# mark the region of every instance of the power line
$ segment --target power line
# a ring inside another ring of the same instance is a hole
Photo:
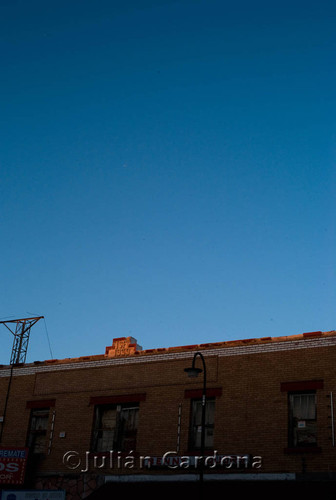
[[[44,320],[45,330],[48,342],[50,354],[51,355],[51,359],[53,359],[53,354],[52,352],[50,340],[48,331],[45,318],[43,318]]]

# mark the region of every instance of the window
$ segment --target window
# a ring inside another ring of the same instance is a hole
[[[93,451],[104,452],[113,450],[118,451],[128,451],[135,450],[136,446],[136,439],[138,423],[138,419],[139,403],[126,403],[122,404],[114,404],[96,405],[95,412],[93,436],[93,441],[92,445]]]
[[[30,452],[34,454],[42,454],[46,452],[47,436],[47,432],[49,420],[50,408],[36,408],[31,410],[31,416],[27,444],[30,449]]]
[[[190,449],[201,449],[202,420],[202,400],[198,399],[191,400],[191,412],[190,435]],[[206,399],[205,420],[205,449],[213,449],[214,424],[215,404],[215,399]]]
[[[316,411],[316,392],[308,392],[304,393],[289,393],[289,447],[306,447],[317,446],[317,434]]]

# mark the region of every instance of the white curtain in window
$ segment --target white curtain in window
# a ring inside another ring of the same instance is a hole
[[[111,409],[109,410],[105,410],[102,414],[101,421],[101,425],[102,429],[114,429],[116,424],[116,411],[115,409]]]
[[[299,420],[308,420],[315,419],[316,413],[315,394],[298,394],[296,395],[292,395],[292,405],[293,417]]]

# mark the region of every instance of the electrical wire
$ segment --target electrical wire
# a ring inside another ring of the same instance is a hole
[[[45,330],[48,342],[51,358],[52,360],[53,358],[54,360],[52,351],[51,346],[50,339],[47,327],[45,318],[43,317],[45,328]]]

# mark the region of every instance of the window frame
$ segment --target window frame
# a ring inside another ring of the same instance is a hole
[[[195,422],[197,415],[198,411],[200,420],[201,419],[202,403],[202,399],[197,397],[190,399],[190,407],[189,428],[188,447],[190,451],[200,451],[202,443],[198,444],[197,434],[201,432],[201,422]],[[214,437],[215,421],[216,397],[206,397],[205,422],[205,442],[204,446],[205,450],[214,450]],[[212,414],[212,419],[211,423],[207,422],[207,417],[209,417],[209,403],[213,405]],[[207,443],[207,439],[211,434],[211,444]],[[211,432],[208,436],[207,431]]]
[[[318,420],[317,401],[317,393],[315,389],[308,390],[288,391],[288,445],[289,449],[297,450],[301,449],[318,448],[318,428],[317,424]],[[310,418],[304,417],[300,419],[293,415],[294,409],[294,397],[303,397],[314,396],[314,418]],[[306,429],[306,435],[309,431],[310,427],[313,431],[314,440],[310,442],[299,441],[300,435],[305,435],[304,429]],[[300,421],[305,425],[301,431],[298,424]],[[308,423],[308,430],[307,427],[307,421]]]
[[[48,433],[50,420],[51,410],[50,406],[37,406],[31,408],[28,431],[27,436],[26,442],[31,454],[37,456],[42,456],[47,453]],[[39,417],[40,419],[44,416],[45,427],[39,429],[34,427],[36,426]],[[37,440],[42,437],[42,444],[37,444]]]
[[[288,395],[291,393],[301,394],[299,393],[309,393],[316,392],[316,414],[317,436],[318,439],[319,426],[318,417],[318,404],[320,395],[319,391],[324,389],[324,379],[311,379],[309,380],[298,380],[286,381],[280,382],[280,392],[286,393],[287,401],[287,447],[285,447],[284,451],[286,454],[305,453],[319,453],[322,451],[320,446],[317,445],[311,446],[296,447],[288,446],[291,442],[289,431],[289,417],[290,413],[289,406],[289,399]]]
[[[109,403],[95,404],[94,409],[91,444],[91,452],[105,453],[113,450],[119,452],[128,452],[136,450],[136,445],[138,430],[140,404],[136,401],[131,402]],[[129,430],[130,435],[134,437],[129,440],[134,442],[129,445],[125,445],[125,441],[130,438],[128,437],[123,428],[123,423],[129,419],[123,419],[123,413],[130,410],[137,410],[134,414],[135,421],[134,425],[135,429]],[[104,413],[109,411],[115,411],[115,423],[114,427],[104,427],[102,422],[104,415]],[[103,441],[100,445],[99,441],[103,439],[103,433],[105,432],[110,433],[112,437],[110,445],[103,446]]]

